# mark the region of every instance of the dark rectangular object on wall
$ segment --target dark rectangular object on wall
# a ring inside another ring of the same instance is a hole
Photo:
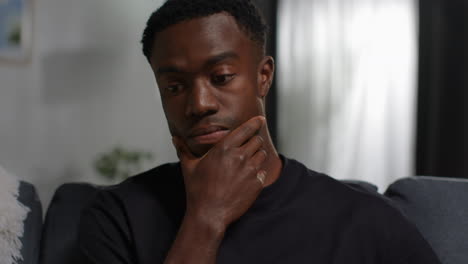
[[[468,178],[468,17],[468,1],[462,0],[420,0],[420,40],[418,113],[417,134],[416,173],[420,175],[427,175]]]

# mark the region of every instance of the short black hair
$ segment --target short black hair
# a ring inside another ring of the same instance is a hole
[[[266,43],[266,37],[268,28],[263,17],[255,5],[249,0],[167,0],[162,6],[151,15],[144,30],[142,40],[141,39],[143,53],[149,62],[150,60],[156,34],[162,31],[172,25],[191,19],[209,16],[218,13],[225,12],[233,17],[236,21],[240,29],[253,41],[258,44],[263,54]]]

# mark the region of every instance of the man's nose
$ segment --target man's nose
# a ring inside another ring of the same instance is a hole
[[[190,117],[201,117],[215,113],[218,111],[219,104],[215,94],[214,93],[214,88],[209,84],[199,81],[201,82],[194,82],[193,86],[189,95],[188,102],[186,110],[186,115]]]

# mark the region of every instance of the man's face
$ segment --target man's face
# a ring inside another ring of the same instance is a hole
[[[172,26],[157,34],[151,60],[151,65],[156,77],[165,113],[171,134],[184,140],[194,155],[201,156],[231,131],[254,116],[264,115],[263,99],[267,92],[273,73],[273,62],[271,58],[259,58],[259,53],[257,45],[241,31],[232,17],[223,13],[185,21]]]

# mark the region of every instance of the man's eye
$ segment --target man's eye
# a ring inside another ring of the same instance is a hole
[[[217,85],[222,85],[227,83],[232,80],[235,76],[235,74],[224,74],[220,75],[216,75],[212,77],[212,82]]]
[[[167,89],[171,94],[176,94],[182,91],[183,87],[182,84],[174,84],[167,86],[166,90]]]

